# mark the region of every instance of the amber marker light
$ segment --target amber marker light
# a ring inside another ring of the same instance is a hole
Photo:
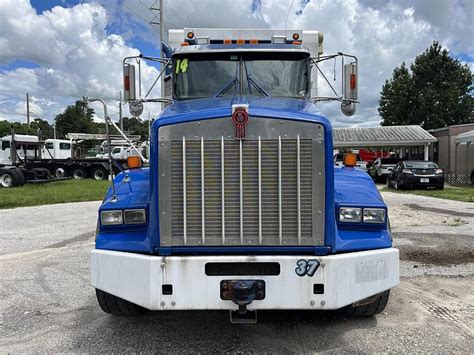
[[[127,158],[127,165],[129,169],[134,169],[139,168],[142,166],[140,157],[138,156],[131,156]]]
[[[347,167],[354,167],[356,166],[357,156],[356,154],[352,153],[345,153],[343,159],[343,165]]]

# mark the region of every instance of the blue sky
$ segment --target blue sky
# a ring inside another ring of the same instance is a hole
[[[124,56],[140,54],[159,55],[157,28],[152,28],[148,22],[155,16],[147,8],[156,0],[1,0],[0,5],[0,119],[23,121],[25,116],[25,93],[30,91],[33,114],[51,121],[68,105],[84,95],[104,97],[111,105],[112,116],[118,114],[115,102],[121,89],[121,61]],[[319,30],[325,34],[324,49],[326,54],[341,51],[357,55],[360,63],[360,96],[362,102],[355,116],[348,118],[342,115],[337,104],[323,104],[322,110],[336,126],[377,126],[380,120],[377,111],[380,90],[386,79],[390,77],[394,68],[404,62],[409,63],[436,39],[456,58],[474,69],[473,21],[474,1],[466,0],[279,0],[165,0],[165,28],[202,27],[227,27],[284,28],[287,19],[289,28]],[[144,84],[152,83],[156,76],[156,67],[144,66]],[[145,116],[157,116],[158,107],[148,107]]]

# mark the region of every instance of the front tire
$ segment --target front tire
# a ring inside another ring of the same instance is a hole
[[[118,316],[132,316],[142,314],[146,312],[146,309],[130,302],[108,293],[98,289],[96,289],[96,295],[100,308],[106,313]]]
[[[19,178],[13,171],[13,169],[0,169],[0,186],[6,188],[16,187],[20,183]]]
[[[345,314],[349,316],[360,316],[369,317],[381,313],[385,309],[389,299],[390,293],[389,289],[378,296],[372,301],[369,303],[361,305],[350,305],[345,308]]]

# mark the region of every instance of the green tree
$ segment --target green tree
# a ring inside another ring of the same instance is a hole
[[[148,122],[136,117],[123,117],[123,127],[124,131],[125,131],[132,135],[140,135],[142,140],[144,140],[148,138]]]
[[[410,124],[412,117],[411,107],[412,109],[413,87],[412,78],[408,69],[403,62],[400,68],[395,68],[391,79],[386,81],[382,89],[378,112],[381,116],[383,118],[382,125],[386,126],[391,125],[403,125]]]
[[[67,133],[98,133],[98,128],[93,120],[94,110],[88,107],[88,105],[82,101],[76,101],[75,105],[68,106],[63,113],[57,115],[55,119],[57,138],[64,138]]]
[[[25,123],[4,121],[0,121],[0,137],[12,134],[11,133],[12,126],[16,134],[35,135],[39,134],[41,139],[53,138],[53,127],[49,123],[49,122],[40,118],[36,118],[30,123],[30,127]]]
[[[36,118],[31,122],[29,130],[30,134],[34,134],[34,135],[38,134],[41,139],[44,140],[50,138],[54,138],[54,130],[52,125],[47,121],[40,118]]]
[[[474,106],[474,100],[472,96],[472,74],[468,66],[462,64],[456,59],[452,58],[447,50],[442,48],[436,41],[417,57],[411,67],[411,74],[404,64],[394,70],[392,78],[386,82],[382,89],[378,112],[382,118],[382,125],[418,124],[427,129],[433,129],[458,124],[474,122],[473,110]]]

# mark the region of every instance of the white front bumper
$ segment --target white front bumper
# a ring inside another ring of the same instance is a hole
[[[338,309],[399,285],[399,250],[394,248],[383,249],[317,257],[303,256],[175,256],[163,257],[94,249],[91,253],[91,283],[94,287],[151,310],[235,310],[239,307],[231,301],[220,299],[220,281],[244,279],[251,280],[264,280],[266,284],[266,294],[265,299],[253,302],[248,306],[248,310],[265,309]],[[276,276],[206,276],[205,264],[209,262],[280,262],[280,274]],[[297,260],[319,260],[320,266],[313,276],[298,276],[295,271]],[[173,284],[173,295],[162,295],[162,284]],[[324,284],[324,294],[313,294],[313,284]]]

